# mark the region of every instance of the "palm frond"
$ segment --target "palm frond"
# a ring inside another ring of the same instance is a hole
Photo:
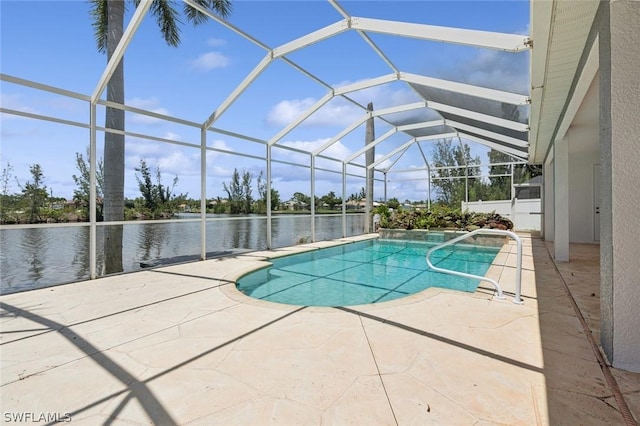
[[[178,13],[171,2],[166,0],[154,0],[151,7],[151,10],[160,28],[164,40],[171,46],[175,47],[179,45],[180,41],[180,31],[179,26],[180,22]]]
[[[232,8],[231,0],[195,0],[193,1],[206,9],[218,15],[223,18],[227,18],[231,14]],[[198,10],[185,3],[184,6],[184,13],[187,19],[195,25],[203,24],[208,20],[207,16]]]
[[[107,0],[90,0],[91,6],[90,13],[93,19],[92,26],[94,29],[94,35],[96,40],[98,52],[105,53],[107,48],[107,27],[108,23]]]

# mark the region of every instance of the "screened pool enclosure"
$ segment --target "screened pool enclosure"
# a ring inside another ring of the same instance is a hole
[[[135,270],[142,260],[157,258],[202,259],[239,250],[269,249],[304,242],[368,233],[372,203],[390,198],[424,200],[429,209],[439,171],[469,166],[437,166],[433,159],[433,143],[443,140],[469,145],[474,155],[485,157],[490,150],[504,154],[507,161],[473,163],[482,175],[462,174],[454,179],[488,178],[490,166],[505,165],[513,189],[513,164],[527,164],[529,123],[529,53],[533,41],[520,30],[528,25],[527,5],[520,29],[500,19],[472,23],[467,15],[462,21],[474,29],[456,28],[456,16],[430,16],[430,2],[237,2],[231,15],[225,20],[191,0],[183,2],[207,16],[208,22],[187,35],[176,50],[164,47],[153,18],[153,1],[142,1],[125,14],[124,33],[106,66],[106,56],[96,52],[86,5],[73,2],[50,2],[64,8],[84,9],[87,22],[66,21],[62,12],[56,25],[78,27],[82,34],[69,33],[69,45],[58,45],[52,35],[48,53],[36,58],[24,52],[24,66],[37,62],[41,67],[23,68],[5,51],[2,70],[3,162],[14,166],[39,163],[46,174],[65,176],[48,181],[50,194],[72,199],[72,175],[78,174],[72,154],[64,166],[55,158],[58,151],[87,155],[89,186],[89,220],[85,222],[5,225],[2,232],[3,271],[28,270],[26,281],[47,283],[47,266],[33,269],[33,259],[55,263],[59,269],[75,271],[70,275],[59,275],[58,283],[96,277],[105,272],[107,228],[122,228],[123,271]],[[100,197],[100,167],[106,134],[123,135],[125,142],[125,197],[134,198],[137,191],[136,172],[142,158],[163,172],[166,183],[175,173],[192,198],[200,200],[199,212],[183,211],[176,219],[100,221],[96,213]],[[286,217],[267,195],[265,214],[241,216],[207,214],[212,202],[225,202],[222,184],[230,181],[233,169],[249,171],[262,182],[261,193],[279,192],[285,202],[294,192],[308,194],[312,200],[331,191],[342,202],[335,207],[341,214],[320,214],[312,201],[306,214]],[[29,44],[20,31],[37,31],[25,20],[23,29],[13,34],[4,21],[25,19],[17,5],[3,5],[3,39],[9,45]],[[125,103],[106,100],[109,81],[125,55]],[[364,212],[350,213],[347,198],[362,187],[367,195]],[[106,126],[106,109],[124,111],[126,126],[123,130]],[[188,62],[185,55],[197,47],[209,51]],[[186,76],[178,81],[163,78],[177,69]],[[31,9],[32,14],[43,19],[48,11]],[[20,248],[20,255],[10,259],[6,252]],[[94,55],[84,63],[81,48]],[[38,33],[47,38],[46,26]]]

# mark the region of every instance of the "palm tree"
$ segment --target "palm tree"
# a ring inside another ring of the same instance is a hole
[[[104,221],[124,221],[124,165],[125,143],[124,135],[106,132],[104,148],[104,212]],[[98,51],[107,53],[107,62],[110,60],[123,34],[125,9],[125,0],[91,0],[91,14]],[[169,0],[153,0],[151,10],[157,21],[164,39],[170,46],[178,46],[180,42],[179,15],[174,2]],[[122,271],[122,226],[106,226],[104,250],[105,266],[104,272],[108,274]],[[110,79],[107,86],[107,101],[124,104],[124,57]],[[226,18],[231,12],[231,0],[193,0],[206,9]],[[107,107],[105,124],[106,128],[124,131],[125,125],[125,115],[123,110]],[[206,15],[185,3],[183,12],[189,21],[195,25],[204,23],[208,19]],[[135,5],[139,5],[139,0],[132,0]]]

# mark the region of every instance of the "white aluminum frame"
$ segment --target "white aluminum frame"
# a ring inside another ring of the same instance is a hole
[[[32,119],[44,120],[89,129],[90,157],[90,223],[72,226],[90,226],[90,278],[97,278],[96,226],[126,224],[122,222],[97,223],[96,212],[96,139],[98,131],[115,133],[200,149],[201,160],[201,217],[196,220],[201,222],[200,257],[206,260],[206,223],[214,219],[206,218],[206,152],[213,151],[265,160],[267,194],[271,194],[272,162],[287,163],[273,159],[272,148],[276,147],[310,155],[310,172],[312,199],[311,219],[312,238],[315,242],[315,170],[337,171],[316,168],[316,158],[327,159],[341,163],[343,183],[343,236],[346,236],[346,177],[362,175],[347,173],[347,165],[362,169],[365,175],[379,171],[384,172],[385,198],[386,194],[387,175],[413,144],[417,145],[426,164],[429,186],[433,169],[418,142],[458,137],[467,139],[508,154],[518,161],[527,159],[527,142],[498,133],[446,119],[395,126],[384,117],[395,113],[428,108],[437,112],[449,113],[512,130],[524,132],[530,130],[528,124],[513,121],[428,100],[372,111],[345,95],[353,92],[398,81],[410,84],[427,86],[475,97],[516,105],[528,105],[531,101],[529,96],[419,75],[400,71],[373,41],[368,33],[376,33],[514,52],[520,52],[531,48],[531,40],[528,36],[462,29],[350,16],[336,0],[327,0],[343,19],[273,48],[191,0],[183,1],[218,23],[265,50],[266,54],[204,121],[191,121],[102,100],[102,95],[110,78],[118,65],[152,4],[152,0],[141,0],[126,28],[112,57],[97,80],[93,93],[89,96],[0,73],[0,80],[86,101],[89,107],[89,124],[0,107],[0,112]],[[274,60],[281,60],[325,88],[328,92],[320,99],[269,140],[265,140],[213,127],[214,124],[261,75]],[[348,31],[355,31],[364,41],[391,69],[391,73],[338,87],[326,83],[309,71],[293,62],[287,55]],[[338,95],[362,109],[364,114],[312,153],[278,144],[283,138]],[[97,127],[96,112],[97,105],[104,105],[200,129],[200,141],[196,142],[179,141],[131,132]],[[332,158],[321,153],[364,124],[368,118],[376,118],[391,125],[391,130],[344,159]],[[456,132],[413,138],[379,158],[368,166],[351,163],[360,155],[384,142],[394,134],[439,125],[452,127]],[[208,131],[218,133],[265,145],[265,157],[238,152],[226,151],[207,146]],[[271,232],[271,197],[267,196],[267,246],[272,249]],[[376,166],[396,156],[386,169],[377,171]],[[543,82],[534,82],[533,93],[537,97]],[[481,136],[504,142],[505,146],[485,140]],[[475,133],[481,137],[468,135],[465,131]]]

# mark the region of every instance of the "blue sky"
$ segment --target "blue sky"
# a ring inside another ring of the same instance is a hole
[[[125,55],[125,96],[127,105],[202,123],[264,57],[265,51],[214,21],[198,27],[183,23],[179,48],[168,48],[160,36],[155,20],[147,15]],[[94,91],[107,59],[96,50],[87,1],[13,1],[1,0],[0,4],[1,44],[0,63],[1,73],[88,95]],[[371,34],[372,39],[401,71],[523,93],[527,93],[528,53],[512,54],[377,34]],[[40,163],[45,175],[45,183],[55,196],[72,197],[75,152],[85,153],[89,143],[89,132],[85,129],[1,114],[1,165],[11,164],[20,183],[29,179],[29,164]],[[326,89],[282,61],[274,61],[213,126],[268,141],[299,114],[325,94]],[[529,18],[528,1],[342,1],[341,6],[353,16],[511,33],[527,34]],[[327,1],[264,1],[235,1],[230,22],[272,48],[343,19]],[[348,31],[290,54],[288,58],[329,84],[338,86],[391,73],[390,69],[354,31]],[[127,170],[125,192],[128,197],[139,196],[133,168],[144,158],[152,167],[159,166],[167,183],[179,176],[177,191],[199,199],[200,150],[128,136],[126,155]],[[89,110],[87,103],[2,81],[0,91],[2,107],[87,123]],[[282,140],[282,144],[301,149],[313,149],[340,132],[364,112],[342,99],[334,99]],[[257,174],[265,168],[263,161],[211,151],[207,158],[207,197],[225,196],[221,182],[228,182],[234,167]],[[199,130],[134,114],[127,114],[127,131],[199,145]],[[406,84],[397,82],[353,93],[352,98],[364,105],[373,101],[375,109],[419,100]],[[309,169],[276,163],[273,167],[274,186],[286,200],[296,191],[310,194]],[[224,150],[264,156],[265,146],[210,132],[207,145]],[[389,187],[389,197],[416,200],[427,198],[426,183],[392,181]],[[326,151],[342,159],[361,147],[364,140],[364,125]],[[332,191],[341,196],[341,176],[320,171],[317,176],[316,195]],[[410,151],[394,166],[401,169],[425,166],[418,150]],[[376,156],[381,157],[410,138],[399,133],[377,147]],[[276,148],[274,158],[297,164],[310,164],[307,156]],[[347,194],[357,192],[365,184],[361,178],[348,178]],[[471,142],[473,152],[486,161],[486,149]],[[390,126],[376,120],[376,136],[381,136]],[[319,160],[317,166],[336,170],[337,163]],[[98,153],[101,157],[103,134],[98,133]],[[383,196],[381,184],[376,185],[376,200]],[[98,107],[99,123],[105,111]],[[12,182],[14,193],[20,189]],[[404,173],[395,180],[410,176]]]

